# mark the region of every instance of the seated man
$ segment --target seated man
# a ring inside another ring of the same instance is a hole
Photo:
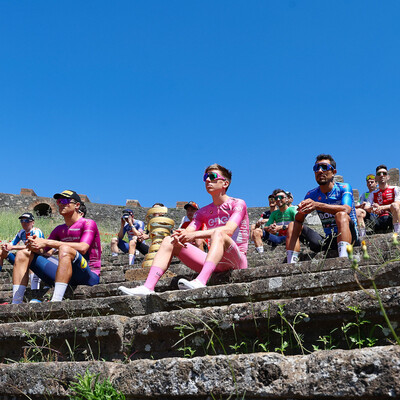
[[[366,178],[367,186],[369,191],[362,194],[360,198],[359,203],[355,206],[356,208],[357,221],[359,230],[359,237],[366,237],[366,232],[365,221],[368,220],[370,221],[375,220],[376,215],[365,211],[365,207],[367,204],[367,200],[369,196],[377,187],[377,183],[375,179],[375,175],[369,173]]]
[[[87,285],[92,286],[98,284],[101,266],[101,248],[99,231],[96,224],[93,220],[82,218],[79,212],[81,201],[80,197],[75,191],[65,190],[54,195],[61,215],[64,219],[65,224],[57,226],[51,233],[48,239],[28,237],[27,250],[20,250],[16,255],[13,273],[13,304],[22,303],[28,279],[28,270],[30,269],[43,280],[46,284],[55,286],[51,301],[62,301],[67,285]],[[58,249],[58,260],[54,257],[46,257],[46,252],[50,249]]]
[[[347,251],[346,246],[351,243],[358,243],[356,214],[351,186],[346,183],[334,182],[334,176],[336,173],[336,163],[330,154],[321,154],[316,157],[316,162],[313,168],[316,180],[319,186],[306,194],[305,198],[298,206],[295,221],[289,224],[286,243],[287,253],[287,262],[292,263],[297,262],[300,249],[299,238],[308,244],[312,251],[317,252],[331,248],[337,248],[339,252],[339,257],[347,257]],[[316,210],[321,221],[326,237],[324,238],[316,232],[304,225],[303,225],[306,215],[314,211]]]
[[[221,271],[247,268],[247,260],[246,255],[248,246],[249,224],[246,204],[243,200],[229,197],[226,192],[231,182],[231,172],[218,164],[213,164],[206,168],[204,178],[206,191],[212,196],[213,202],[197,211],[190,225],[185,229],[178,229],[170,236],[165,237],[155,257],[144,285],[131,289],[122,286],[118,288],[125,294],[143,296],[154,293],[155,285],[168,268],[173,255],[177,257],[187,266],[199,273],[198,277],[191,281],[181,278],[178,283],[179,289],[192,289],[205,287],[209,278],[214,271]],[[211,238],[211,243],[208,254],[191,244],[192,240]],[[200,230],[202,224],[206,224],[208,230]]]
[[[22,228],[16,235],[10,243],[6,243],[1,246],[0,267],[0,271],[1,271],[3,264],[4,259],[7,259],[13,266],[15,259],[15,254],[11,253],[11,251],[16,250],[22,250],[26,248],[27,237],[34,236],[40,238],[44,238],[42,231],[38,228],[34,227],[34,223],[35,223],[33,214],[28,212],[24,212],[19,218]],[[40,284],[40,280],[35,274],[31,273],[30,275],[31,285],[31,289],[35,290],[39,289]],[[19,242],[23,242],[23,244],[19,244]]]
[[[256,251],[262,253],[264,250],[262,243],[262,241],[266,242],[269,236],[267,232],[262,228],[268,220],[272,212],[278,208],[276,204],[275,198],[273,194],[268,195],[269,209],[263,212],[260,218],[256,223],[251,225],[250,233],[251,239],[255,243]]]
[[[273,211],[270,216],[263,229],[262,234],[260,229],[256,229],[253,234],[253,236],[257,252],[263,253],[264,249],[262,244],[262,240],[266,241],[274,246],[275,246],[286,241],[286,235],[288,224],[293,221],[297,210],[293,207],[289,207],[287,192],[281,189],[274,189],[273,194],[278,209]]]
[[[125,209],[121,218],[121,226],[117,238],[112,238],[111,243],[111,248],[112,256],[118,256],[118,248],[125,253],[129,253],[129,265],[133,265],[135,261],[135,252],[137,248],[143,255],[148,253],[149,246],[144,242],[148,237],[148,235],[144,233],[145,225],[143,221],[137,220],[134,219],[134,212],[130,209]],[[127,234],[129,242],[124,241],[123,237]]]
[[[375,223],[374,230],[375,233],[383,232],[394,229],[394,232],[400,233],[400,189],[396,186],[389,186],[388,183],[389,177],[387,167],[384,165],[379,165],[376,169],[376,178],[379,188],[372,192],[368,198],[365,206],[365,210],[370,213],[372,212],[377,215],[377,219]]]
[[[195,213],[199,208],[198,204],[192,201],[189,201],[184,207],[186,211],[186,216],[183,217],[179,226],[179,229],[184,229],[188,227],[190,223],[193,219]],[[192,244],[204,251],[205,249],[205,240],[203,239],[196,239]],[[206,228],[205,224],[201,229],[206,229]]]

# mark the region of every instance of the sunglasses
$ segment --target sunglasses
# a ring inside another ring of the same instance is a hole
[[[67,198],[58,198],[56,201],[57,205],[63,204],[61,205],[67,205],[71,203],[71,202],[75,203],[76,202],[71,199]]]
[[[316,172],[321,171],[319,170],[325,171],[334,170],[334,167],[331,165],[330,164],[316,163],[313,167],[313,171]]]
[[[387,174],[387,172],[381,171],[382,172],[378,172],[377,175],[378,176],[386,176]]]
[[[275,200],[277,201],[282,200],[286,197],[282,195],[277,195],[279,196],[275,196]]]
[[[29,219],[21,219],[20,222],[23,223],[28,223],[32,221]]]
[[[225,180],[227,179],[215,172],[208,172],[210,173],[205,173],[203,177],[203,179],[204,183],[209,177],[210,181],[221,180]]]

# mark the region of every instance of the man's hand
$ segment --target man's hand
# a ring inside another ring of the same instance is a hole
[[[267,227],[267,229],[268,233],[276,234],[278,233],[280,229],[279,228],[276,223],[274,223]]]
[[[298,206],[298,212],[300,212],[304,214],[308,214],[316,210],[317,208],[317,202],[316,202],[311,199],[304,199]]]
[[[177,244],[181,246],[181,247],[185,247],[185,243],[190,242],[192,242],[195,238],[195,232],[189,232],[185,229],[178,229],[174,231],[174,232],[171,236],[173,240],[172,244]]]
[[[373,203],[372,208],[373,213],[377,215],[379,215],[383,213],[384,212],[384,208],[378,204],[377,203]]]
[[[29,236],[27,239],[26,245],[28,249],[35,253],[39,253],[38,252],[48,246],[46,244],[46,239],[41,238],[37,238],[34,236]]]
[[[255,227],[258,228],[260,227],[267,222],[267,220],[265,219],[260,219],[256,222]]]
[[[1,247],[4,250],[8,252],[12,250],[14,246],[10,243],[4,243],[6,244],[2,244]]]
[[[121,219],[121,228],[123,228],[124,227],[126,222],[124,218],[122,216]]]

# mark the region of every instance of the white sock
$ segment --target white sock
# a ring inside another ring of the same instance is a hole
[[[400,223],[395,223],[393,224],[394,226],[394,232],[400,234]]]
[[[133,254],[129,254],[129,265],[133,265],[135,261],[135,255]]]
[[[261,254],[262,253],[264,252],[264,247],[262,246],[258,247],[255,248],[257,252]]]
[[[360,227],[359,230],[359,236],[361,237],[365,237],[366,235],[366,230],[364,226],[364,228]]]
[[[51,302],[55,302],[62,301],[63,297],[68,286],[68,284],[66,283],[59,282],[55,282],[55,286]]]
[[[13,285],[13,295],[12,304],[21,304],[23,301],[24,294],[26,289],[26,286],[22,285]]]
[[[114,252],[112,252],[112,256],[115,257],[119,256],[118,255],[118,253]]]
[[[350,244],[349,243],[344,241],[340,241],[339,243],[338,241],[338,247],[339,257],[343,258],[347,258],[348,256],[348,255],[347,251],[346,246]]]
[[[287,263],[290,264],[298,262],[299,256],[299,252],[295,251],[288,250],[286,251],[287,255]]]
[[[40,288],[40,284],[41,280],[40,279],[36,274],[32,273],[31,275],[30,273],[31,286],[31,290],[36,290]]]

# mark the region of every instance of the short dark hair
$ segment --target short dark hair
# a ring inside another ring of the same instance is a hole
[[[376,168],[376,172],[381,169],[386,169],[384,170],[388,171],[388,169],[386,165],[380,164],[382,165],[377,166]]]
[[[323,160],[329,160],[331,165],[332,165],[335,170],[336,168],[336,163],[332,156],[328,154],[319,154],[316,158],[316,162]]]
[[[274,200],[274,194],[270,194],[268,197],[268,199],[273,198]]]
[[[283,193],[287,196],[287,194],[285,190],[281,189],[277,188],[279,189],[275,189],[272,194],[274,196],[278,195],[277,194],[282,192]]]
[[[78,212],[82,214],[83,218],[85,218],[87,213],[87,209],[86,205],[82,202],[83,203],[80,203],[79,211]]]
[[[215,163],[211,165],[210,165],[205,169],[205,173],[206,173],[212,170],[219,170],[224,178],[226,178],[229,184],[225,191],[227,191],[231,182],[232,174],[232,172],[226,168],[216,163]]]
[[[163,203],[154,203],[151,208],[158,206],[161,207],[165,207]]]

